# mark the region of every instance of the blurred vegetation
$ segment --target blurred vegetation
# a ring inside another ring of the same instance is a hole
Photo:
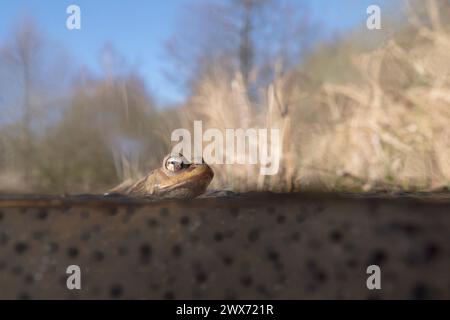
[[[30,19],[21,20],[8,39],[0,43],[0,110],[3,116],[0,120],[0,192],[76,193],[81,192],[101,192],[128,178],[134,178],[160,165],[161,158],[171,149],[170,133],[175,128],[192,126],[194,120],[203,120],[203,128],[280,128],[282,133],[281,169],[277,176],[259,176],[259,166],[250,165],[216,166],[213,187],[239,191],[256,190],[293,191],[309,189],[367,191],[377,189],[429,190],[449,185],[450,177],[450,58],[450,2],[445,0],[405,1],[394,17],[383,14],[383,31],[368,31],[363,25],[353,32],[319,43],[320,27],[309,21],[307,8],[270,0],[222,0],[191,5],[180,22],[180,30],[167,44],[167,57],[174,67],[166,73],[187,92],[186,102],[178,106],[157,106],[138,71],[127,64],[113,46],[105,45],[99,60],[103,73],[95,75],[84,67],[69,71],[62,63],[66,58],[36,32],[38,25]]]

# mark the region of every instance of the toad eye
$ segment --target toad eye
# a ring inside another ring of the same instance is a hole
[[[181,170],[183,167],[183,160],[179,157],[172,157],[168,158],[165,165],[166,169],[172,172],[176,172]]]

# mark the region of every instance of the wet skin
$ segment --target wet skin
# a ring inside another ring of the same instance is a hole
[[[168,155],[164,160],[161,168],[151,171],[148,175],[136,182],[127,182],[111,190],[108,195],[116,194],[139,198],[152,199],[187,199],[194,198],[204,193],[214,176],[212,169],[205,163],[199,164],[189,163],[182,155],[174,156]]]

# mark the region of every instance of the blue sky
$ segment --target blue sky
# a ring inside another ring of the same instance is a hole
[[[130,64],[138,67],[146,82],[149,89],[156,97],[158,101],[163,103],[181,100],[182,95],[177,87],[171,84],[164,74],[166,60],[164,58],[164,45],[167,39],[176,31],[178,18],[184,13],[183,8],[188,4],[197,0],[93,0],[0,0],[0,46],[7,37],[11,29],[21,16],[27,15],[35,18],[47,37],[64,46],[77,63],[81,61],[93,70],[97,70],[100,49],[107,43],[112,43],[117,50],[125,57]],[[383,8],[384,0],[287,0],[293,3],[300,2],[306,3],[309,7],[314,21],[318,22],[327,33],[342,32],[359,25],[366,20],[366,8],[371,4],[378,4]],[[81,7],[82,30],[73,31],[66,30],[66,8],[71,4],[75,4]]]

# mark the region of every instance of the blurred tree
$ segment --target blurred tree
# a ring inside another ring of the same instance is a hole
[[[273,79],[276,63],[279,71],[286,70],[299,62],[302,55],[309,48],[317,34],[317,30],[309,18],[308,12],[305,5],[301,3],[296,3],[295,7],[286,1],[266,0],[221,0],[212,2],[203,1],[186,8],[186,13],[180,20],[180,28],[167,44],[168,55],[172,58],[174,68],[173,72],[168,71],[169,77],[188,90],[192,90],[196,82],[211,68],[218,65],[223,66],[232,74],[238,71],[242,74],[245,84],[250,88],[252,84],[267,83]]]
[[[0,169],[0,175],[5,174],[15,179],[28,189],[32,189],[37,171],[36,162],[40,151],[38,146],[39,136],[45,131],[45,127],[55,119],[56,111],[61,108],[68,86],[67,80],[70,76],[70,70],[67,66],[67,58],[61,46],[56,45],[46,38],[34,19],[26,16],[20,19],[12,29],[3,46],[0,47],[0,109],[2,116],[0,120],[0,127],[3,132],[2,165]]]
[[[42,47],[43,41],[40,35],[37,31],[35,22],[29,18],[25,18],[15,31],[10,43],[5,46],[2,51],[2,56],[10,67],[14,68],[17,73],[21,87],[19,95],[21,96],[21,122],[20,126],[21,134],[21,140],[19,144],[21,156],[20,159],[23,163],[23,169],[25,180],[29,180],[31,173],[33,157],[32,127],[33,111],[34,113],[32,98],[36,76],[35,72],[38,62],[39,52]]]
[[[55,192],[96,192],[104,191],[125,179],[134,178],[159,165],[162,158],[168,150],[164,137],[168,137],[165,126],[168,122],[164,118],[163,112],[158,111],[152,98],[146,89],[144,82],[135,69],[128,67],[124,58],[110,45],[106,45],[100,55],[100,62],[103,68],[103,75],[97,77],[86,71],[80,72],[73,84],[72,92],[60,120],[48,129],[45,140],[41,145],[39,167],[40,181],[44,190]]]
[[[99,62],[104,74],[94,75],[82,67],[75,78],[59,63],[58,49],[46,50],[51,47],[32,19],[21,20],[7,43],[0,50],[0,82],[0,107],[2,114],[0,121],[0,189],[40,192],[82,192],[103,191],[123,179],[131,178],[159,165],[159,161],[168,150],[167,132],[175,126],[176,118],[166,121],[165,113],[173,114],[171,110],[158,111],[136,68],[128,66],[124,58],[109,43],[101,51]]]

